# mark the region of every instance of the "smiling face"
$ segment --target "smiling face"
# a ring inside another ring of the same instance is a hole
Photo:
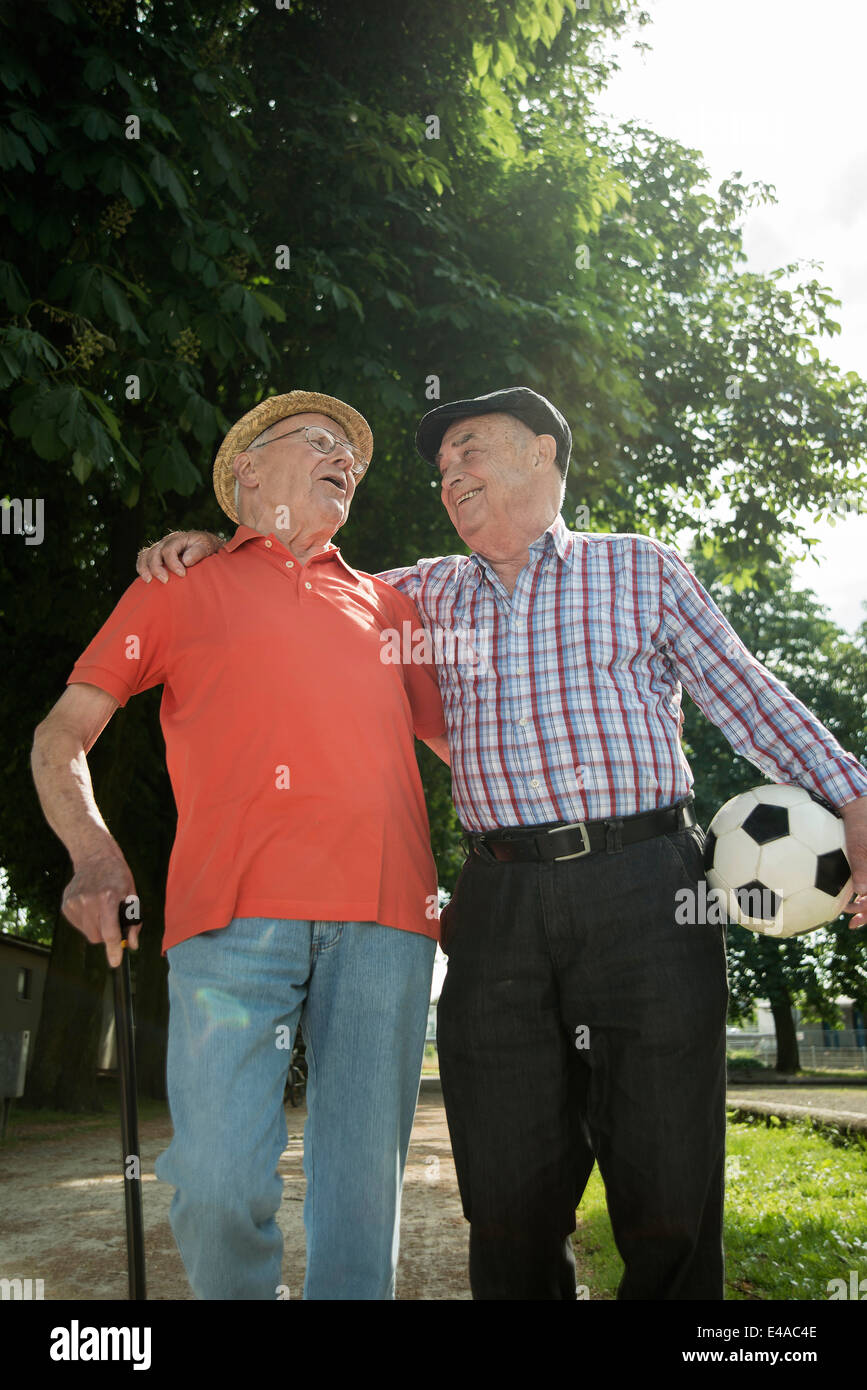
[[[540,535],[556,517],[561,503],[562,480],[555,463],[556,443],[551,435],[537,435],[519,420],[504,414],[486,414],[457,420],[444,433],[436,463],[441,475],[441,498],[452,522],[462,539],[480,554],[497,554],[517,543],[526,544]]]
[[[306,438],[302,430],[307,426],[321,426],[340,439],[345,438],[343,428],[327,416],[310,412],[286,418],[269,427],[255,442],[257,446],[237,455],[233,463],[233,471],[240,482],[239,517],[243,523],[261,531],[273,531],[289,545],[289,539],[300,536],[331,537],[347,520],[357,481],[351,470],[354,461],[349,449],[340,444],[328,455],[321,453]]]

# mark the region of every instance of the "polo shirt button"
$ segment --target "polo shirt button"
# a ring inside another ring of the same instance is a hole
[[[305,588],[308,590],[312,589],[312,585],[309,581],[305,581]]]
[[[285,562],[286,567],[290,568],[294,567],[294,562],[290,560],[290,561]]]
[[[272,543],[270,539],[267,539],[265,543],[267,548],[271,548],[272,547]]]

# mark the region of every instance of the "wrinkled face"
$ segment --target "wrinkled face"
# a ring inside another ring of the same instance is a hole
[[[327,532],[330,536],[347,521],[357,482],[352,470],[354,455],[341,443],[326,456],[307,440],[303,431],[306,426],[323,426],[340,440],[345,438],[344,429],[329,417],[312,412],[289,417],[271,426],[258,447],[249,449],[249,458],[253,461],[259,483],[257,502],[269,513],[275,511],[278,525],[296,535],[300,532]],[[246,490],[241,487],[242,500]]]
[[[486,414],[455,421],[445,432],[436,461],[441,477],[441,497],[450,519],[463,540],[475,548],[528,527],[540,509],[540,488],[550,491],[550,468],[540,475],[536,466],[538,437],[521,422],[505,414]]]

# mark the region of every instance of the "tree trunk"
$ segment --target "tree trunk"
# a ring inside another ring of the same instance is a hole
[[[93,946],[58,913],[42,1004],[33,1064],[28,1076],[25,1100],[26,1106],[74,1111],[98,1111],[103,1108],[98,1094],[96,1067],[102,1017],[102,1003],[107,969],[104,946]]]
[[[792,1001],[784,971],[780,942],[762,935],[758,940],[763,969],[763,984],[771,1009],[775,1025],[777,1047],[776,1070],[781,1073],[795,1073],[800,1071],[799,1051],[792,1011]]]
[[[776,1070],[781,1073],[795,1073],[800,1071],[799,1049],[794,1022],[791,1001],[771,1005],[775,1026],[777,1047]]]

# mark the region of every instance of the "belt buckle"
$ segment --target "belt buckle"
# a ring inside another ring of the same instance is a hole
[[[570,855],[555,856],[551,862],[562,862],[584,856],[592,851],[584,822],[575,822],[557,828],[548,832],[549,836],[576,828],[579,828],[584,848],[580,851]]]

